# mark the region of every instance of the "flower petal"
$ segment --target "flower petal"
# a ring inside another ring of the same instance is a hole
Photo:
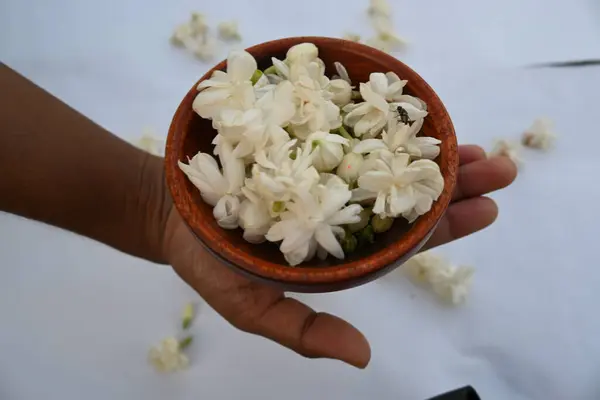
[[[215,206],[213,210],[213,215],[217,221],[220,226],[225,229],[236,229],[238,226],[238,217],[240,206],[239,199],[235,196],[230,196],[228,195],[221,198]]]
[[[360,221],[360,215],[359,215],[362,210],[361,206],[357,204],[352,204],[348,206],[333,214],[326,222],[330,225],[340,225],[356,223]]]
[[[333,233],[331,227],[326,224],[322,223],[317,226],[315,233],[315,238],[320,246],[322,246],[327,252],[331,254],[335,257],[339,259],[344,259],[344,253],[342,248],[340,244]]]
[[[388,80],[385,74],[381,73],[371,73],[370,76],[369,83],[368,83],[373,91],[381,96],[385,97],[388,89]]]
[[[389,206],[391,214],[395,217],[413,208],[416,202],[414,190],[413,191],[412,186],[402,187],[404,188],[397,188],[394,184],[390,193],[390,202]]]
[[[387,149],[386,144],[382,140],[378,139],[364,139],[351,150],[355,153],[361,154],[370,153],[376,150],[380,150]]]
[[[334,62],[334,65],[336,69],[337,73],[341,79],[347,82],[348,84],[352,84],[351,80],[346,69],[343,64],[342,64],[338,62]]]
[[[373,192],[378,192],[388,190],[393,183],[393,176],[389,173],[381,171],[370,171],[359,177],[358,182],[359,187],[366,190]]]
[[[368,85],[364,83],[360,83],[360,92],[364,100],[374,107],[381,111],[386,112],[389,110],[389,106],[387,102],[383,96],[377,93]]]
[[[375,199],[377,196],[377,192],[372,192],[362,188],[357,188],[352,190],[352,195],[351,200],[354,202],[361,202],[367,200]]]
[[[229,56],[227,62],[227,73],[231,78],[232,81],[249,81],[254,73],[257,69],[257,63],[253,56],[247,52],[242,50],[243,51],[232,51]]]
[[[287,79],[289,79],[290,75],[290,70],[288,66],[285,63],[278,59],[273,57],[271,60],[273,65],[276,69],[279,75]]]
[[[386,216],[386,194],[383,192],[379,192],[372,210],[374,214],[379,214],[385,216]]]

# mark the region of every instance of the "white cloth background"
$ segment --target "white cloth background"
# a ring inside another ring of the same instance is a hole
[[[306,360],[263,339],[237,332],[204,304],[194,326],[195,341],[191,348],[192,368],[172,376],[157,375],[145,362],[149,346],[175,331],[184,302],[200,299],[167,267],[158,267],[51,227],[0,214],[0,398],[10,400],[32,399],[264,399],[423,399],[466,384],[473,384],[484,399],[600,399],[600,271],[595,253],[600,199],[597,114],[600,103],[600,67],[573,69],[528,69],[523,66],[543,62],[600,57],[600,7],[592,0],[419,1],[394,0],[398,32],[407,36],[413,45],[398,57],[411,65],[427,79],[447,105],[462,143],[477,143],[489,149],[495,137],[515,138],[539,115],[554,118],[560,137],[553,153],[525,152],[520,176],[512,187],[493,196],[500,205],[500,217],[491,229],[439,249],[455,261],[477,267],[473,291],[465,306],[454,309],[439,305],[429,294],[409,284],[397,273],[363,287],[335,294],[299,296],[315,308],[341,315],[362,329],[373,345],[372,363],[364,372],[330,360]],[[237,1],[151,1],[3,0],[0,4],[0,59],[120,136],[134,141],[148,125],[164,137],[173,113],[184,93],[209,67],[167,43],[171,32],[194,9],[207,13],[211,22],[237,18],[246,46],[279,37],[299,35],[339,36],[346,31],[370,32],[363,14],[367,0]]]

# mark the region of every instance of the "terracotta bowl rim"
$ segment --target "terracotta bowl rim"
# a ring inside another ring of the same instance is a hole
[[[448,207],[455,187],[458,164],[457,139],[450,117],[445,107],[433,89],[413,70],[401,61],[386,53],[362,44],[341,39],[315,36],[301,36],[278,39],[258,44],[246,49],[251,55],[281,52],[294,45],[305,42],[313,42],[320,50],[323,45],[338,46],[362,59],[377,59],[379,63],[385,63],[393,71],[402,70],[401,79],[408,79],[408,89],[416,83],[429,92],[428,111],[436,110],[443,120],[439,125],[445,127],[447,135],[440,149],[447,157],[447,163],[440,165],[445,183],[444,190],[429,212],[417,219],[408,232],[386,247],[365,257],[328,267],[295,267],[271,262],[240,250],[234,247],[225,251],[218,241],[211,239],[212,228],[192,216],[197,212],[197,206],[186,186],[186,177],[178,166],[178,160],[184,160],[185,155],[181,154],[188,131],[178,129],[181,121],[189,111],[197,90],[198,83],[210,77],[215,70],[223,70],[226,66],[225,59],[212,68],[193,85],[177,108],[170,126],[167,139],[165,157],[165,170],[167,183],[177,209],[184,221],[204,246],[234,267],[242,269],[246,274],[282,284],[319,285],[352,281],[374,273],[394,263],[416,247],[421,245],[438,223]]]

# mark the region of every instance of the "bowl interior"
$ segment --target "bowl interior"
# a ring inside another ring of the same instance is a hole
[[[272,64],[271,57],[284,59],[289,46],[304,42],[314,42],[319,48],[319,57],[325,62],[327,77],[335,74],[334,62],[340,62],[345,66],[354,85],[368,81],[370,73],[392,71],[408,81],[403,93],[419,97],[427,103],[429,114],[425,119],[422,134],[442,140],[440,156],[435,160],[440,166],[445,180],[445,191],[429,212],[410,225],[401,218],[396,219],[391,230],[376,236],[376,244],[356,251],[342,261],[330,256],[324,262],[316,258],[299,266],[307,272],[338,269],[361,264],[361,260],[381,256],[377,261],[383,267],[418,246],[434,227],[448,205],[454,185],[457,165],[456,140],[450,119],[442,103],[430,87],[412,70],[391,56],[363,45],[336,39],[318,38],[290,38],[262,44],[247,50],[257,59],[259,68],[263,70]],[[255,273],[265,270],[268,276],[275,269],[290,269],[275,243],[251,244],[243,239],[241,229],[226,230],[219,227],[212,215],[212,207],[203,201],[196,187],[180,172],[172,169],[177,160],[185,161],[199,152],[213,153],[212,141],[217,132],[212,127],[211,121],[202,118],[192,111],[191,105],[196,93],[195,84],[180,106],[171,126],[167,147],[167,178],[176,178],[177,184],[169,183],[174,196],[181,195],[184,199],[176,202],[179,210],[196,235],[214,252],[239,267],[242,259],[245,268]],[[223,61],[201,79],[207,79],[215,69],[225,70],[226,66]],[[176,177],[169,177],[170,172]]]

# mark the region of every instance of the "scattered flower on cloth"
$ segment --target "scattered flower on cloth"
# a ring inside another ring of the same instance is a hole
[[[391,10],[391,6],[387,0],[370,0],[370,5],[368,9],[369,15],[374,16],[378,16],[391,17],[392,13]]]
[[[527,147],[544,150],[549,150],[553,145],[556,135],[554,132],[554,122],[547,118],[538,118],[533,123],[523,134],[522,139],[522,144]]]
[[[139,148],[151,154],[158,156],[164,156],[165,144],[164,140],[156,136],[152,130],[145,128],[142,134],[135,144]]]
[[[361,36],[358,34],[351,32],[347,32],[349,33],[344,34],[342,38],[346,40],[352,41],[355,42],[360,42],[361,40]]]
[[[522,162],[519,152],[520,153],[518,144],[513,143],[504,139],[496,140],[492,149],[488,154],[491,157],[500,156],[507,157],[513,161],[518,167]]]
[[[242,39],[238,29],[238,25],[237,21],[233,20],[231,21],[225,21],[218,24],[217,28],[219,35],[221,39],[229,41],[234,40],[238,41]]]
[[[171,43],[175,46],[185,48],[192,53],[198,58],[203,61],[211,60],[215,56],[216,44],[214,39],[209,32],[209,27],[203,14],[195,12],[193,12],[188,22],[178,25],[171,37]]]
[[[376,32],[376,36],[367,40],[367,44],[385,52],[391,52],[404,47],[407,43],[407,41],[396,34],[393,23],[391,6],[387,0],[371,0],[368,12],[372,27],[373,27]]]
[[[416,255],[409,259],[401,268],[414,283],[431,288],[441,301],[456,305],[464,302],[469,292],[473,277],[474,269],[466,266],[454,266],[447,259],[427,251]]]
[[[189,366],[189,359],[182,351],[179,341],[174,337],[167,337],[161,341],[159,345],[153,347],[149,350],[148,357],[149,362],[153,365],[156,370],[160,372],[173,372],[185,369]]]

